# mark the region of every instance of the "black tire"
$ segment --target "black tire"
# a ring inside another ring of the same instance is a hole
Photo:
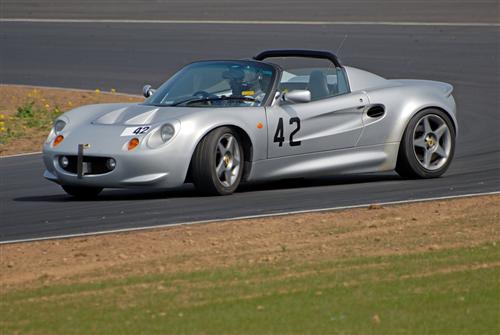
[[[206,195],[227,195],[231,194],[238,188],[243,174],[244,152],[241,139],[237,132],[228,127],[221,127],[215,129],[206,135],[199,143],[193,155],[191,164],[192,178],[194,184],[198,191]],[[223,137],[229,135],[233,136],[239,149],[239,167],[238,172],[234,177],[234,182],[230,185],[224,185],[217,175],[216,170],[218,154],[217,147],[220,141]]]
[[[401,176],[405,178],[415,179],[432,178],[440,177],[448,168],[453,158],[455,147],[455,131],[453,123],[449,116],[441,110],[433,108],[428,108],[417,113],[409,122],[405,130],[403,137],[401,141],[395,171]],[[417,125],[424,117],[429,115],[435,115],[445,121],[450,133],[450,149],[445,162],[441,167],[432,170],[426,169],[418,159],[414,147],[414,132]]]
[[[63,188],[65,192],[74,197],[80,199],[91,199],[97,197],[97,196],[101,191],[102,193],[103,188],[91,187],[74,186],[62,185],[61,187]]]

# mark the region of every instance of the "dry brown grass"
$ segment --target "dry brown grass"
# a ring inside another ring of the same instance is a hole
[[[61,113],[79,106],[98,103],[131,102],[143,101],[142,97],[122,94],[114,92],[71,90],[10,85],[0,85],[0,155],[7,155],[40,151],[44,140],[48,134],[52,125],[53,118]],[[33,116],[28,118],[19,117],[18,108],[29,108],[30,103]]]

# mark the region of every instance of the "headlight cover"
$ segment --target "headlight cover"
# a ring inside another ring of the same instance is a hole
[[[48,136],[47,135],[46,144],[52,143],[51,142],[59,135],[60,135],[63,130],[67,125],[69,121],[65,116],[61,116],[57,119],[56,119],[50,132]]]
[[[58,133],[62,131],[65,127],[67,123],[64,121],[60,119],[54,123],[54,129],[55,133]]]
[[[180,121],[173,119],[169,120],[162,124],[154,127],[154,130],[149,133],[146,137],[147,145],[149,148],[154,149],[169,143],[174,138],[175,138],[180,131],[181,126]]]
[[[175,134],[175,130],[174,126],[168,123],[166,124],[164,124],[161,128],[160,133],[162,141],[165,143],[171,139],[174,135]]]

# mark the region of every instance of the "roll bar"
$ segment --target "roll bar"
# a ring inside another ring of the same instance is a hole
[[[316,50],[296,49],[278,49],[276,50],[269,50],[263,51],[253,57],[255,60],[262,61],[267,58],[286,57],[301,57],[308,58],[325,59],[329,60],[337,67],[341,68],[342,66],[339,61],[336,55],[331,52],[327,51]]]

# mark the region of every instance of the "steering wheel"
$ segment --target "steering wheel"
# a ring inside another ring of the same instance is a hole
[[[218,96],[214,94],[211,94],[205,91],[201,90],[196,92],[193,95],[193,97],[199,97],[200,99],[211,98],[217,98]],[[210,106],[213,104],[212,101],[207,101],[206,103]]]
[[[200,91],[195,92],[193,95],[194,97],[207,98],[211,98],[215,96],[214,94],[211,94],[205,91],[200,90]]]

